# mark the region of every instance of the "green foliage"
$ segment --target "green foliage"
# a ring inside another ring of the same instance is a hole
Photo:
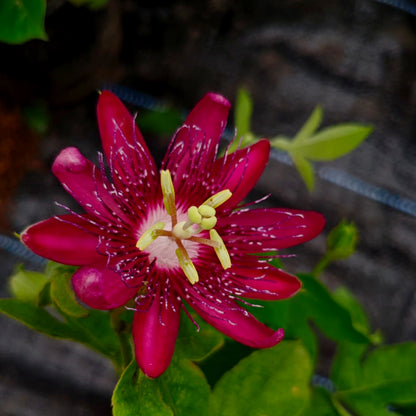
[[[352,123],[342,124],[328,127],[316,132],[322,121],[323,113],[321,107],[318,106],[292,140],[279,136],[271,140],[272,146],[280,150],[288,152],[307,187],[311,191],[314,187],[313,167],[310,161],[331,161],[336,159],[349,153],[362,143],[362,142],[372,131],[372,127],[364,125]]]
[[[309,398],[309,382],[312,371],[312,364],[309,356],[300,342],[285,341],[272,348],[256,351],[242,360],[232,369],[222,377],[215,387],[213,395],[214,414],[220,416],[261,416],[297,415],[306,404]]]
[[[46,133],[49,127],[50,121],[50,115],[49,111],[47,107],[44,103],[38,103],[35,105],[24,107],[23,112],[24,117],[26,122],[30,129],[39,134],[42,135]]]
[[[263,309],[252,310],[261,321],[275,328],[281,327],[285,329],[286,338],[295,339],[302,339],[311,356],[315,359],[317,355],[317,349],[316,336],[311,326],[311,322],[318,327],[328,337],[336,341],[348,341],[358,344],[367,344],[369,341],[368,335],[355,327],[354,326],[349,311],[342,305],[335,300],[325,286],[321,283],[312,275],[303,274],[298,276],[302,282],[303,286],[301,291],[295,296],[289,299],[277,302],[262,302]]]
[[[99,9],[105,6],[108,2],[108,0],[69,0],[69,2],[76,6],[86,6],[93,10]]]
[[[175,353],[170,366],[164,374],[156,379],[151,379],[144,375],[138,368],[135,360],[130,364],[122,375],[114,391],[112,399],[113,411],[113,416],[186,416],[190,415],[211,416],[210,409],[210,388],[201,370],[189,360],[179,359]]]
[[[332,161],[349,153],[361,144],[366,137],[372,132],[372,127],[355,123],[346,123],[327,127],[317,132],[323,120],[323,109],[318,105],[292,140],[282,136],[277,136],[270,140],[272,147],[288,153],[308,189],[312,191],[315,185],[313,161]],[[241,148],[252,144],[258,140],[259,136],[250,131],[250,123],[253,107],[251,98],[247,90],[242,88],[238,92],[235,107],[234,120],[237,132],[236,140],[230,145],[229,152],[235,151],[240,143],[241,138]]]
[[[18,299],[23,301],[27,301],[32,303],[36,303],[38,299],[40,293],[47,282],[48,278],[42,273],[30,271],[25,270],[23,267],[18,267],[14,275],[12,275],[9,281],[10,289],[14,296]]]
[[[46,0],[2,0],[0,3],[0,41],[12,44],[20,44],[32,39],[38,39],[47,40],[47,36],[44,27],[44,21],[46,9]]]

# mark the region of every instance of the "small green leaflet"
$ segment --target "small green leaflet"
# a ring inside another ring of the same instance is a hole
[[[299,131],[292,140],[285,137],[279,136],[271,140],[272,147],[288,152],[292,159],[298,171],[302,177],[309,191],[313,190],[314,186],[314,181],[313,168],[310,161],[331,161],[347,154],[359,146],[362,142],[372,131],[372,127],[365,125],[353,123],[346,123],[328,127],[316,132],[322,121],[323,112],[321,107],[317,106],[311,115]]]

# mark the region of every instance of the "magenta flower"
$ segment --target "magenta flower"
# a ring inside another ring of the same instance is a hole
[[[111,178],[107,177],[102,154],[97,168],[74,147],[64,149],[55,160],[52,170],[64,187],[86,211],[82,214],[72,213],[51,218],[33,225],[22,233],[22,241],[37,254],[63,264],[80,266],[71,279],[78,298],[92,308],[105,310],[119,307],[129,302],[134,306],[133,334],[136,360],[143,371],[150,377],[160,376],[170,364],[178,331],[182,300],[186,301],[203,319],[226,335],[248,346],[262,348],[274,346],[283,338],[283,329],[274,331],[258,321],[239,304],[240,299],[278,300],[290,297],[298,291],[301,285],[297,278],[267,264],[268,253],[310,240],[322,231],[324,220],[319,213],[285,209],[262,208],[249,210],[237,207],[257,182],[268,160],[270,147],[268,140],[261,140],[249,147],[216,159],[219,140],[225,127],[230,106],[228,101],[220,95],[209,93],[196,106],[173,138],[159,171],[132,117],[117,97],[106,90],[100,95],[97,110],[98,122],[105,156]]]

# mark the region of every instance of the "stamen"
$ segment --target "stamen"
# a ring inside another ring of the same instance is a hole
[[[161,178],[161,186],[163,197],[163,201],[165,208],[167,212],[172,218],[172,224],[174,221],[176,225],[176,215],[175,196],[175,192],[170,172],[169,170],[160,170]]]
[[[136,244],[136,247],[140,249],[142,251],[146,248],[158,237],[163,234],[160,231],[165,227],[165,223],[163,222],[157,222],[142,234],[142,235],[139,239]]]
[[[190,222],[194,224],[198,224],[201,222],[202,218],[201,214],[196,206],[191,206],[188,210],[188,217]]]
[[[190,259],[186,250],[181,244],[175,252],[178,259],[180,265],[185,275],[188,279],[192,285],[198,282],[199,280],[199,276],[197,271],[191,259]]]
[[[204,205],[203,203],[198,209],[198,211],[202,216],[207,218],[215,216],[216,212],[214,208],[208,205]]]
[[[212,208],[216,208],[228,200],[232,195],[231,191],[227,189],[221,191],[214,195],[208,198],[202,205],[206,205],[212,207]]]
[[[215,242],[219,243],[219,247],[214,247],[214,249],[219,260],[221,264],[224,269],[227,269],[231,267],[231,261],[230,256],[226,247],[222,239],[218,233],[215,229],[211,229],[210,232],[210,239]]]
[[[213,217],[207,218],[203,218],[201,222],[200,227],[205,230],[210,230],[214,228],[217,222],[217,219],[214,215]]]

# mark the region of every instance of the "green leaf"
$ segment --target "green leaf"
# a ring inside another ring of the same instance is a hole
[[[303,140],[299,142],[291,142],[290,153],[315,161],[330,161],[338,158],[350,152],[360,144],[372,131],[372,127],[352,123],[348,124],[342,124],[326,128],[311,137],[307,140]]]
[[[112,398],[113,416],[144,416],[148,415],[169,416],[173,416],[174,414],[169,407],[165,404],[161,393],[154,381],[147,378],[138,368],[135,359],[126,369],[123,373],[115,388]]]
[[[237,130],[237,137],[239,138],[245,135],[250,132],[250,124],[252,113],[253,106],[251,98],[247,90],[241,87],[238,91],[236,100],[235,109],[235,126]]]
[[[281,327],[285,329],[286,338],[297,339],[302,339],[311,356],[315,358],[316,352],[316,338],[310,326],[311,321],[322,330],[325,335],[334,340],[339,341],[348,341],[361,344],[366,344],[370,341],[367,335],[354,327],[349,311],[335,300],[325,286],[314,277],[310,275],[301,274],[298,276],[302,282],[303,287],[299,293],[292,298],[286,300],[275,302],[257,302],[265,307],[261,309],[251,308],[251,312],[255,314],[261,321],[275,328]]]
[[[181,319],[180,328],[177,340],[176,339],[175,349],[181,357],[196,361],[201,361],[223,346],[224,342],[224,336],[219,332],[205,322],[200,320],[198,321],[199,331],[187,316],[183,312]]]
[[[399,410],[402,406],[405,413],[408,408],[416,407],[416,343],[409,342],[393,345],[380,347],[368,353],[363,361],[364,351],[359,354],[351,349],[351,345],[342,345],[341,348],[349,348],[349,351],[344,351],[343,356],[342,367],[339,359],[334,363],[338,365],[333,368],[332,372],[339,391],[335,395],[336,400],[352,410],[359,416],[373,415],[380,416],[395,414],[401,414]],[[396,411],[388,410],[389,405],[393,410],[396,406]]]
[[[72,272],[69,273],[67,272],[60,273],[58,268],[58,271],[53,274],[51,285],[51,295],[52,301],[56,303],[59,309],[66,314],[73,317],[83,317],[88,315],[89,311],[80,305],[75,296],[71,283]]]
[[[368,354],[363,364],[362,376],[359,381],[358,385],[365,386],[376,383],[397,381],[410,380],[416,381],[416,342],[403,343],[379,347]],[[416,399],[416,393],[414,397]]]
[[[201,370],[190,361],[178,358],[176,354],[165,373],[155,379],[148,378],[139,370],[135,361],[130,364],[121,377],[114,391],[112,399],[113,411],[113,416],[187,416],[191,415],[206,416],[211,416],[210,409],[210,388]]]
[[[82,317],[75,317],[65,314],[62,310],[58,310],[66,320],[68,325],[74,333],[72,339],[82,343],[114,361],[114,362],[121,363],[120,341],[112,326],[110,314],[109,311],[89,310],[88,316]]]
[[[0,3],[0,41],[13,44],[20,44],[32,39],[38,39],[47,40],[47,36],[44,27],[44,21],[46,9],[46,0],[2,0]]]
[[[319,127],[322,121],[323,113],[321,106],[317,106],[312,113],[308,119],[293,139],[293,143],[299,143],[310,137]]]
[[[395,410],[395,404],[399,408],[400,404],[408,407],[416,405],[416,380],[415,378],[408,380],[386,383],[381,383],[376,385],[335,393],[336,400],[341,403],[354,412],[354,415],[365,416],[369,415],[374,416],[385,416],[400,415]]]
[[[9,282],[11,291],[16,298],[23,301],[27,301],[32,303],[36,303],[38,299],[39,295],[44,287],[48,281],[48,278],[42,273],[24,270],[24,267],[19,267],[14,275],[12,275]]]
[[[309,397],[309,382],[312,370],[311,361],[306,351],[300,342],[284,341],[278,345],[269,349],[257,350],[241,361],[221,378],[215,387],[213,396],[214,414],[218,416],[285,416],[298,414],[306,404]]]
[[[315,182],[313,165],[307,160],[302,156],[294,154],[291,154],[292,159],[296,168],[301,176],[308,190],[311,191],[314,189]]]
[[[11,298],[9,299],[0,299],[0,311],[10,317],[18,320],[29,327],[33,329],[53,337],[72,339],[75,335],[73,330],[64,323],[55,318],[44,309],[38,307],[32,303],[18,299]]]
[[[307,405],[302,411],[299,416],[339,416],[335,406],[334,406],[332,398],[330,393],[326,390],[322,388],[313,388],[310,401]]]
[[[366,335],[370,336],[371,330],[367,315],[364,310],[360,304],[351,292],[345,287],[338,287],[333,293],[333,298],[349,312],[353,326],[359,331]]]

